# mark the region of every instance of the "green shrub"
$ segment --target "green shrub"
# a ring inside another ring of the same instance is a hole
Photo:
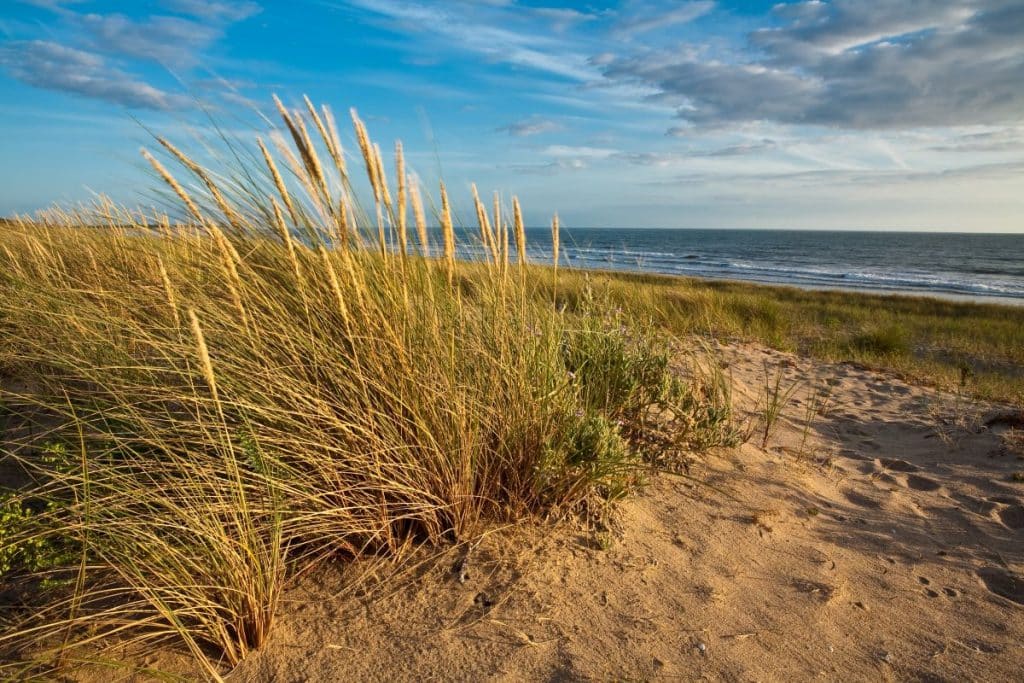
[[[63,539],[54,535],[49,518],[57,509],[57,502],[42,503],[39,511],[28,505],[19,497],[11,493],[0,494],[0,580],[13,574],[44,573],[67,566],[76,559],[76,548]]]

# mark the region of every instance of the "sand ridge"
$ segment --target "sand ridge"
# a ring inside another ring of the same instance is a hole
[[[232,674],[235,681],[417,680],[710,680],[733,681],[816,680],[1014,680],[1024,662],[1024,485],[1011,475],[1024,469],[1024,455],[1003,447],[1000,426],[984,427],[985,408],[851,364],[828,365],[749,345],[724,345],[719,349],[740,405],[752,409],[768,369],[782,368],[785,383],[804,382],[765,450],[757,440],[707,458],[688,477],[661,476],[637,496],[621,504],[607,525],[577,523],[550,529],[505,530],[403,571],[363,593],[344,590],[353,571],[395,571],[384,566],[322,570],[292,590],[269,644]],[[806,405],[815,388],[832,387],[824,416],[815,413],[805,436]]]

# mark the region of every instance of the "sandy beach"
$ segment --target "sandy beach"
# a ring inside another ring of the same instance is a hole
[[[1006,421],[995,406],[958,405],[956,398],[847,364],[824,365],[746,344],[720,348],[736,386],[738,401],[752,406],[763,381],[764,363],[784,367],[787,380],[820,378],[835,387],[825,415],[816,416],[803,449],[802,394],[797,394],[766,450],[749,443],[694,461],[690,478],[662,475],[638,496],[618,505],[603,543],[602,527],[577,523],[496,532],[468,550],[465,546],[402,571],[376,566],[382,581],[363,596],[337,597],[351,573],[311,575],[287,596],[279,625],[268,645],[234,672],[234,680],[283,681],[330,680],[709,680],[732,681],[825,680],[1013,680],[1024,661],[1024,486],[1012,476],[1024,468],[1024,453],[1006,444]],[[451,568],[468,554],[468,579],[462,584]]]

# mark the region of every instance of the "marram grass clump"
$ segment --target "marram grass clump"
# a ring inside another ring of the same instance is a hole
[[[163,153],[144,152],[177,218],[125,209],[103,200],[90,210],[9,221],[0,226],[0,247],[7,265],[0,273],[0,399],[4,407],[3,469],[17,474],[3,500],[0,535],[4,608],[0,616],[0,673],[13,678],[54,675],[82,665],[116,665],[117,654],[165,645],[185,650],[203,675],[216,680],[265,641],[288,581],[321,561],[400,553],[413,543],[442,544],[470,537],[485,525],[554,513],[627,492],[651,465],[666,466],[676,454],[732,440],[726,385],[712,373],[676,374],[666,341],[588,291],[569,311],[558,305],[558,282],[551,271],[527,264],[522,210],[514,198],[509,212],[498,197],[490,211],[475,197],[484,261],[456,263],[455,234],[447,190],[441,185],[436,221],[443,229],[441,259],[431,257],[421,188],[397,147],[393,174],[353,111],[356,138],[370,184],[370,205],[358,203],[332,114],[305,101],[304,112],[279,107],[284,130],[232,156],[253,161],[234,168],[205,168],[165,139],[156,140]]]

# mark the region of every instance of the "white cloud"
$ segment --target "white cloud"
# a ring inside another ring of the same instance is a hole
[[[679,3],[672,9],[658,6],[649,8],[640,15],[627,18],[621,21],[615,29],[613,34],[620,39],[630,39],[649,32],[661,30],[673,26],[691,22],[711,12],[715,6],[715,2],[708,0],[698,0],[698,1]]]
[[[132,108],[163,110],[183,108],[190,105],[188,98],[158,89],[141,80],[110,65],[100,55],[46,41],[11,42],[0,47],[0,65],[13,77],[27,84],[46,89],[63,91],[86,97],[114,102]]]
[[[544,148],[542,153],[548,156],[564,158],[605,159],[613,156],[618,153],[618,150],[606,148],[601,148],[586,146],[558,145],[551,145]]]
[[[448,49],[475,53],[495,62],[514,65],[577,81],[589,81],[600,77],[600,73],[587,63],[586,55],[576,52],[561,39],[536,30],[513,30],[511,19],[516,17],[519,9],[512,7],[480,7],[478,3],[457,1],[441,4],[432,4],[394,0],[349,0],[346,4],[399,23],[399,27],[390,23],[391,30],[400,27],[406,32],[415,33],[434,47],[440,42]]]
[[[502,126],[496,129],[498,132],[506,132],[515,137],[525,137],[562,130],[563,126],[555,120],[534,117],[522,120]]]
[[[552,29],[558,32],[563,32],[576,26],[581,23],[592,21],[596,19],[596,15],[567,8],[560,8],[541,7],[532,9],[533,14],[544,19],[549,21]]]
[[[261,7],[255,2],[247,0],[234,1],[222,0],[218,1],[196,0],[164,0],[164,5],[173,11],[215,22],[235,22],[244,20],[262,11]]]
[[[96,50],[172,65],[190,64],[195,61],[199,52],[207,48],[221,36],[221,30],[208,24],[176,17],[158,16],[141,21],[137,21],[120,14],[89,14],[77,16],[75,21],[88,36],[88,44]]]

